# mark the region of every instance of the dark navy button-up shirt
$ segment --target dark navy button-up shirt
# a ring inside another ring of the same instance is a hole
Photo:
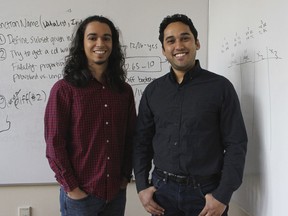
[[[229,202],[233,192],[239,187],[242,181],[247,144],[247,137],[244,123],[240,108],[238,97],[231,83],[224,77],[200,68],[199,60],[194,67],[194,68],[186,73],[181,84],[177,83],[173,70],[169,73],[155,80],[147,86],[141,99],[134,146],[134,170],[136,178],[137,190],[140,191],[148,187],[148,177],[152,159],[157,168],[176,174],[183,175],[196,175],[205,176],[219,173],[223,174],[218,188],[213,194],[216,199],[226,204]]]

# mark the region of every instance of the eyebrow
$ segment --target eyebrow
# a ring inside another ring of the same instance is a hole
[[[192,35],[188,32],[184,32],[179,35],[181,36],[188,36],[186,35],[190,36]],[[175,36],[172,35],[167,37],[166,36],[165,40],[168,40],[175,37]]]
[[[88,32],[87,37],[90,36],[96,36],[99,34],[95,33],[89,33]],[[105,32],[104,37],[108,37],[107,36],[112,38],[112,35],[108,33],[106,33]]]
[[[181,36],[183,36],[190,35],[188,36],[192,35],[192,33],[186,32],[182,33],[181,32]]]

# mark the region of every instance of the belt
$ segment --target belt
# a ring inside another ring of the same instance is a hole
[[[209,183],[221,180],[220,179],[220,173],[218,173],[206,176],[201,176],[197,175],[191,176],[186,176],[178,175],[164,171],[158,168],[155,168],[155,172],[158,176],[176,183],[183,184],[187,184],[187,185],[191,184],[195,186],[204,185],[208,183]]]

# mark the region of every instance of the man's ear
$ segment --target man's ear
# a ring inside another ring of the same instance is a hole
[[[197,38],[196,43],[196,50],[199,50],[200,48],[200,42]]]

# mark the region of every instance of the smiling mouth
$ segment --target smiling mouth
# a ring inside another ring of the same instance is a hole
[[[100,54],[105,54],[107,52],[104,50],[97,50],[92,52],[95,52],[93,53]]]
[[[178,53],[174,55],[176,58],[180,58],[186,55],[188,53]]]

